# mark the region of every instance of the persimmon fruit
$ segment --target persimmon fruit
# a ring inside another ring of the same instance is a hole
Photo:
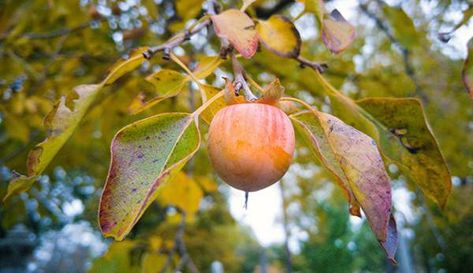
[[[295,136],[293,127],[287,115],[280,109],[272,105],[260,103],[241,103],[228,106],[217,112],[210,125],[208,139],[208,150],[211,163],[219,177],[232,187],[248,192],[257,191],[275,183],[285,174],[292,160],[295,144]]]

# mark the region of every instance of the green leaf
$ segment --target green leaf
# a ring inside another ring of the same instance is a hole
[[[21,175],[11,180],[8,185],[7,192],[3,199],[4,202],[8,200],[11,196],[24,192],[30,189],[36,180],[38,176],[29,176]]]
[[[244,57],[249,59],[255,54],[258,46],[258,35],[255,29],[254,23],[250,17],[242,11],[234,9],[229,9],[217,15],[212,16],[211,19],[213,23],[214,29],[218,37],[227,39],[234,48]]]
[[[160,185],[169,181],[177,173],[199,148],[200,142],[200,134],[193,115],[185,113],[166,113],[141,120],[125,127],[118,132],[111,143],[111,162],[109,172],[100,203],[99,214],[100,227],[104,235],[113,237],[117,240],[121,240],[126,236],[142,215],[146,209],[156,198],[160,191]]]
[[[451,190],[451,176],[438,144],[427,122],[422,105],[418,99],[410,98],[369,98],[356,102],[373,117],[376,117],[378,127],[380,131],[380,144],[384,151],[392,161],[398,165],[411,179],[415,181],[425,194],[443,207],[446,203]]]
[[[276,54],[283,57],[295,57],[299,56],[301,45],[301,38],[299,33],[294,25],[287,17],[280,15],[273,15],[267,20],[259,20],[256,29],[259,35],[259,39],[264,46]]]
[[[392,29],[394,37],[401,43],[401,45],[407,48],[411,48],[417,45],[419,45],[422,38],[422,35],[417,31],[413,22],[411,18],[406,14],[402,8],[398,7],[392,7],[386,4],[383,7],[383,11]]]
[[[31,150],[28,156],[27,166],[29,176],[41,174],[57,153],[70,137],[84,116],[96,97],[103,85],[101,84],[91,84],[89,85],[79,85],[66,97],[62,97],[45,119],[45,123],[48,133],[48,137]]]
[[[465,87],[470,96],[471,99],[473,99],[473,47],[473,39],[470,39],[468,43],[468,54],[463,66],[462,73],[462,79]]]
[[[130,54],[129,58],[125,60],[121,60],[114,64],[110,69],[108,75],[103,82],[104,85],[110,85],[125,74],[135,69],[139,66],[146,60],[142,54],[149,49],[146,47],[140,47],[142,48],[137,48],[133,50]]]

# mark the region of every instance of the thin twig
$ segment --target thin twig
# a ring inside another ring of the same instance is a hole
[[[299,62],[301,67],[303,67],[307,66],[313,69],[319,71],[317,72],[323,73],[327,70],[328,66],[326,63],[321,63],[313,61],[308,60],[302,57],[302,56],[298,56],[293,59],[297,60]]]
[[[164,51],[164,57],[162,58],[169,59],[169,55],[172,49],[190,40],[193,35],[212,24],[211,18],[207,16],[207,18],[201,22],[184,31],[173,36],[169,40],[162,44],[154,47],[149,48],[143,55],[146,59],[151,59],[157,52]],[[216,11],[215,6],[216,4],[213,0],[208,1],[207,13],[210,15],[215,15]]]

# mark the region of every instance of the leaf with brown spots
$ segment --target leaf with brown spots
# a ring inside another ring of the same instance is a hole
[[[218,37],[227,39],[234,48],[244,57],[249,59],[255,54],[258,46],[258,35],[255,29],[255,24],[249,16],[240,10],[233,9],[229,9],[217,15],[212,16],[211,19],[213,23],[215,31]]]
[[[394,163],[399,166],[402,171],[421,188],[424,193],[435,201],[440,207],[444,207],[446,203],[451,190],[451,176],[449,170],[435,138],[426,119],[423,108],[419,100],[414,98],[368,98],[356,102],[360,106],[373,117],[376,117],[380,131],[380,144],[383,150]]]
[[[193,115],[185,113],[167,113],[147,118],[128,125],[119,131],[114,138],[111,145],[111,164],[99,207],[99,222],[103,235],[113,237],[117,240],[121,240],[128,234],[147,208],[156,198],[161,191],[160,186],[173,178],[200,147],[200,134]]]

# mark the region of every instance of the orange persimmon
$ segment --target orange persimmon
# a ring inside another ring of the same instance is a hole
[[[295,136],[293,127],[287,115],[277,107],[261,103],[242,103],[228,106],[220,110],[215,116],[210,124],[208,140],[208,151],[212,165],[220,178],[233,187],[248,192],[260,190],[277,182],[286,172],[292,160],[295,144]]]

